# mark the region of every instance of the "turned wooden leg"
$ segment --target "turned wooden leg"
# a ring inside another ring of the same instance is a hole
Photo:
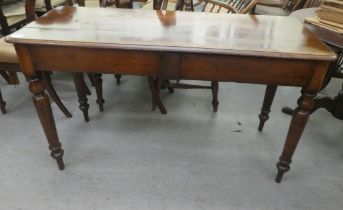
[[[59,141],[54,119],[49,100],[48,96],[44,92],[45,86],[41,80],[36,77],[28,79],[30,91],[33,93],[33,101],[41,123],[47,139],[49,144],[49,148],[51,152],[51,157],[53,157],[57,162],[59,169],[62,170],[64,169],[63,156],[64,152]]]
[[[0,108],[2,113],[5,114],[6,114],[6,108],[5,110],[6,103],[3,99],[1,91],[0,92]]]
[[[120,74],[115,74],[114,77],[115,75],[117,85],[120,85],[121,81],[121,79],[122,75]]]
[[[314,105],[314,98],[316,94],[308,93],[306,91],[302,91],[302,95],[298,101],[298,106],[295,110],[292,119],[287,136],[282,153],[277,164],[278,172],[275,181],[278,183],[280,183],[284,174],[289,171],[290,167],[291,160],[301,136],[307,123],[310,113]]]
[[[219,85],[218,81],[211,81],[211,87],[213,99],[212,101],[213,111],[216,112],[217,112],[218,106],[219,105],[218,98],[218,93]]]
[[[270,108],[272,104],[277,88],[277,86],[275,85],[267,85],[264,98],[263,105],[261,111],[261,112],[259,115],[260,122],[259,124],[258,131],[262,131],[265,123],[269,118]]]
[[[160,98],[158,89],[159,89],[157,85],[156,87],[156,80],[154,80],[154,78],[150,76],[148,76],[148,81],[150,89],[152,96],[152,101],[153,109],[154,111],[154,106],[158,105],[157,106],[162,114],[167,114],[167,111]],[[157,82],[160,86],[160,84],[157,80]]]
[[[51,98],[56,104],[59,108],[64,114],[66,117],[71,118],[72,116],[71,114],[64,105],[59,97],[56,92],[56,91],[53,86],[51,82],[50,72],[42,72],[42,77],[46,90]]]
[[[103,98],[102,81],[102,74],[98,73],[94,73],[93,75],[95,86],[96,91],[97,95],[97,99],[96,102],[99,106],[100,113],[101,112],[105,111],[104,110],[103,103],[104,105],[105,100]]]
[[[72,73],[73,77],[74,83],[78,97],[79,105],[80,110],[82,111],[84,116],[85,122],[87,122],[89,121],[89,117],[88,113],[89,105],[87,102],[88,100],[85,91],[84,86],[83,73]]]

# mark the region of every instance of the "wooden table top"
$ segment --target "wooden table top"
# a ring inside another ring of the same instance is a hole
[[[337,57],[328,47],[324,45],[296,19],[288,17],[241,15],[237,14],[221,14],[193,12],[174,12],[105,8],[62,7],[58,7],[20,30],[8,36],[6,40],[11,43],[90,47],[116,49],[132,49],[154,51],[207,53],[250,56],[321,60],[332,60]]]

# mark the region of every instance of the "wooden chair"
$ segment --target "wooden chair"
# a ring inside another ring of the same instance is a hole
[[[16,72],[21,72],[21,70],[14,46],[12,44],[5,42],[4,38],[0,38],[0,71],[3,76],[8,72],[8,77],[7,81],[11,84],[18,84],[19,82]],[[42,71],[40,75],[43,79],[45,87],[47,92],[51,98],[65,115],[65,116],[69,117],[73,117],[63,104],[56,92],[51,82],[50,73],[48,72]],[[34,11],[34,7],[30,7],[27,10],[27,20],[32,21],[37,17]],[[5,107],[6,103],[4,101],[1,96],[0,104],[2,112],[6,113]]]
[[[10,34],[11,30],[14,29],[19,28],[27,22],[26,20],[25,9],[25,2],[22,0],[0,0],[0,26],[1,32],[3,36]]]
[[[322,2],[322,0],[260,0],[260,1],[257,6],[253,9],[254,14],[267,15],[287,16],[291,13],[297,10],[305,8],[318,7]]]
[[[64,5],[68,2],[65,0],[36,0],[35,9],[36,12],[41,13],[45,13],[49,11],[55,7],[63,5]]]

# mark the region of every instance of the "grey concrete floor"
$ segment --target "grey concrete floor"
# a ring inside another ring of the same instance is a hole
[[[104,74],[104,84],[105,112],[100,113],[95,102],[95,94],[89,97],[91,122],[85,123],[79,109],[76,95],[70,74],[54,74],[53,81],[58,92],[73,115],[71,119],[66,119],[53,103],[52,105],[60,138],[64,148],[66,169],[62,171],[58,170],[54,160],[50,158],[46,140],[39,123],[24,78],[21,85],[15,87],[0,83],[1,90],[7,103],[8,114],[0,116],[0,209],[44,210],[111,209],[230,209],[235,210],[246,209],[277,210],[306,209],[343,209],[343,123],[321,109],[312,115],[293,159],[291,171],[286,174],[281,184],[275,184],[274,179],[276,172],[275,164],[281,152],[291,118],[279,112],[283,105],[294,106],[299,94],[300,88],[282,87],[278,89],[270,117],[262,134],[257,131],[258,115],[262,102],[265,86],[231,83],[220,83],[219,106],[219,113],[213,113],[211,107],[211,95],[209,90],[177,90],[173,95],[163,91],[161,95],[168,110],[167,116],[150,110],[151,103],[146,78],[140,77],[124,76],[120,86],[116,85],[113,76]],[[322,93],[334,96],[340,88],[340,81],[335,81]]]

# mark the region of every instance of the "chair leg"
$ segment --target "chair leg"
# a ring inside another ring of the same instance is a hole
[[[154,78],[150,76],[147,76],[150,89],[152,96],[152,100],[153,110],[154,112],[154,107],[156,107],[156,104],[162,114],[167,114],[167,111],[160,98],[159,93],[159,87],[160,85],[159,80],[157,77],[155,81]],[[159,86],[156,85],[157,82]]]
[[[86,95],[91,95],[91,92],[86,83],[84,80],[83,76],[82,78],[82,85]]]
[[[164,82],[166,87],[167,87],[167,88],[169,92],[170,93],[174,93],[174,89],[173,88],[168,85],[170,85],[170,81],[169,80],[165,80]]]
[[[92,86],[95,86],[94,78],[92,73],[87,73],[88,78],[91,83]]]
[[[2,113],[5,114],[6,114],[6,108],[5,110],[6,103],[3,99],[1,92],[0,90],[0,108]]]
[[[6,71],[0,71],[0,75],[5,79],[8,84],[12,84],[11,83],[9,76]]]
[[[9,76],[10,84],[14,85],[18,85],[20,82],[18,77],[17,72],[9,71],[8,74],[9,72]]]
[[[87,102],[88,101],[87,96],[85,92],[86,92],[84,88],[84,82],[83,73],[73,73],[73,78],[76,91],[78,96],[79,106],[80,109],[83,113],[85,122],[87,122],[89,121],[89,117],[88,113],[89,105]]]
[[[114,77],[115,75],[117,85],[120,85],[121,83],[121,79],[122,75],[120,74],[115,74]]]
[[[265,123],[269,118],[270,108],[272,104],[277,88],[277,86],[275,85],[267,85],[264,98],[263,104],[260,115],[259,116],[260,121],[258,129],[258,131],[262,132]]]
[[[51,82],[50,72],[45,72],[47,71],[43,72],[42,73],[42,77],[46,90],[51,98],[56,104],[59,108],[64,114],[66,117],[71,118],[72,116],[71,114],[64,105],[58,95]]]
[[[100,106],[99,107],[100,112],[103,112],[104,110],[103,103],[104,105],[105,100],[103,98],[102,81],[102,74],[98,73],[94,73],[93,75],[95,86],[97,97],[96,103]]]
[[[218,81],[211,81],[211,87],[213,99],[212,101],[213,111],[216,112],[217,112],[219,103],[218,98],[218,93],[219,85]]]

